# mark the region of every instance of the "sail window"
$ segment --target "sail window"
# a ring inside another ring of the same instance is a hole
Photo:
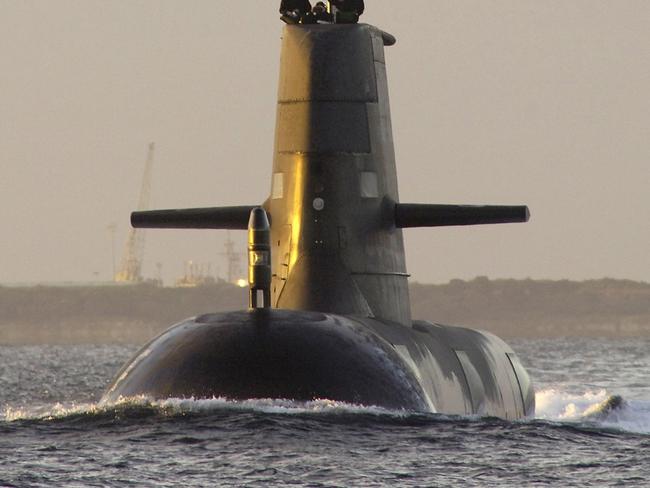
[[[279,199],[283,198],[283,189],[284,173],[274,173],[272,181],[272,199]]]
[[[362,198],[376,198],[379,196],[378,185],[378,180],[376,172],[361,172],[360,179],[360,192]]]

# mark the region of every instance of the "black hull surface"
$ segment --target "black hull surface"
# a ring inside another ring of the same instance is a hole
[[[372,319],[311,312],[270,309],[204,315],[175,325],[145,346],[124,366],[102,398],[102,402],[112,403],[128,397],[143,396],[153,399],[178,398],[225,398],[235,400],[270,398],[303,401],[326,399],[369,406],[464,415],[490,415],[505,418],[519,418],[531,414],[534,408],[532,388],[514,354],[501,339],[479,331],[417,322],[411,328]]]
[[[177,324],[149,343],[129,362],[125,365],[103,397],[103,401],[113,402],[122,397],[144,395],[153,398],[203,398],[222,397],[239,400],[254,398],[278,398],[306,401],[317,399],[329,399],[351,403],[414,410],[426,409],[425,396],[411,370],[389,344],[361,324],[343,317],[309,312],[258,309],[250,312],[246,311],[206,315]]]

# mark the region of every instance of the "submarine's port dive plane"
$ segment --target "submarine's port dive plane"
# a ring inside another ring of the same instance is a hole
[[[392,36],[370,25],[337,21],[334,14],[326,21],[288,23],[283,30],[274,154],[270,195],[261,205],[133,212],[131,219],[134,227],[194,229],[248,229],[250,302],[249,310],[201,315],[176,324],[147,344],[123,367],[104,394],[102,403],[139,395],[154,399],[220,397],[230,399],[279,398],[300,401],[323,399],[396,409],[517,419],[534,414],[534,392],[528,374],[511,348],[496,336],[486,332],[411,319],[402,228],[522,222],[529,220],[527,206],[472,206],[399,203],[384,50],[396,42]]]

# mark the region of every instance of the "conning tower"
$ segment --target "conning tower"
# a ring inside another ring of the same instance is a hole
[[[283,32],[271,198],[264,205],[272,216],[273,306],[279,308],[379,317],[410,326],[410,312],[402,230],[395,227],[394,212],[398,191],[383,45],[395,43],[393,38],[373,26],[353,24],[286,25]]]
[[[271,225],[271,303],[274,308],[315,311],[343,315],[375,318],[409,327],[411,322],[402,228],[518,222],[528,221],[529,214],[526,206],[476,206],[399,203],[384,50],[384,46],[395,44],[394,37],[369,24],[288,24],[283,31],[271,194],[262,206],[268,212]],[[243,206],[133,212],[131,221],[134,227],[169,228],[247,229],[250,212],[258,206]]]

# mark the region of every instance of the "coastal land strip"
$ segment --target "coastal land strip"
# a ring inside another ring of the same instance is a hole
[[[412,283],[410,289],[413,318],[444,324],[466,326],[486,330],[505,338],[592,337],[618,338],[650,336],[650,283],[608,279],[584,281],[498,280],[478,277],[470,281],[455,280],[439,285]],[[144,343],[170,326],[186,318],[206,313],[243,309],[247,306],[247,290],[224,282],[192,288],[170,288],[144,283],[135,285],[61,286],[0,287],[0,344],[27,344]]]

